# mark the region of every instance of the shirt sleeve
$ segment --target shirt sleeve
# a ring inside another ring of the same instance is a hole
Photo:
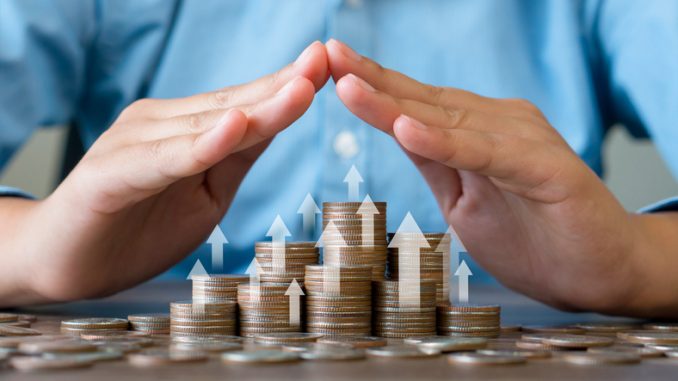
[[[0,169],[5,166],[12,156],[37,127],[67,123],[71,121],[79,99],[85,75],[85,62],[88,39],[94,32],[96,14],[93,2],[85,0],[78,1],[58,0],[51,1],[31,0],[1,0],[0,5]]]

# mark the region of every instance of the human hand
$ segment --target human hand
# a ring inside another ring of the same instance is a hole
[[[534,298],[561,308],[591,310],[613,313],[634,312],[639,280],[634,273],[638,258],[632,254],[635,237],[634,218],[626,212],[601,181],[576,154],[533,104],[519,99],[492,99],[457,89],[432,86],[420,83],[402,74],[385,68],[365,57],[360,56],[344,44],[331,40],[326,44],[331,74],[336,82],[337,95],[353,113],[369,124],[393,136],[415,163],[430,186],[448,223],[452,225],[476,261],[507,286]]]
[[[69,300],[105,295],[127,288],[160,273],[179,261],[204,241],[226,212],[243,178],[273,137],[300,117],[311,104],[315,92],[324,85],[328,77],[326,49],[317,41],[308,47],[295,62],[278,72],[249,83],[180,99],[142,99],[127,107],[110,128],[99,138],[72,172],[48,198],[29,207],[21,223],[28,234],[17,237],[15,246],[23,254],[2,271],[2,276],[15,276],[27,296],[14,302],[2,297],[3,302],[16,304]]]

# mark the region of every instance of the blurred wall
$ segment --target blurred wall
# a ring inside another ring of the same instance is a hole
[[[605,150],[606,167],[607,169],[606,182],[628,210],[635,210],[642,206],[670,196],[678,195],[678,183],[673,179],[666,166],[662,161],[651,142],[632,140],[622,128],[615,128],[610,135]],[[59,173],[66,129],[59,127],[39,130],[14,158],[8,167],[4,169],[0,177],[0,184],[15,186],[28,191],[39,197],[44,197],[51,191]]]

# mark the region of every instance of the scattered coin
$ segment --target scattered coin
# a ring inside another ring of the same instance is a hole
[[[22,371],[58,370],[65,369],[73,369],[90,367],[93,363],[93,361],[78,359],[47,358],[43,357],[34,357],[23,356],[19,357],[14,357],[9,360],[11,366],[15,369]]]
[[[316,347],[311,350],[300,352],[300,357],[305,360],[326,361],[349,361],[362,360],[366,358],[365,351],[351,348],[336,348],[338,347],[330,348]]]
[[[522,330],[529,333],[540,333],[563,334],[585,334],[587,330],[574,326],[556,326],[528,325],[522,327]]]
[[[89,362],[99,362],[120,360],[124,357],[124,353],[119,351],[109,350],[104,351],[98,351],[86,353],[47,353],[43,354],[43,358],[51,359],[66,360],[71,360]]]
[[[0,313],[0,323],[6,323],[15,322],[19,320],[19,315],[11,313]]]
[[[355,348],[360,348],[379,347],[387,345],[387,341],[385,338],[368,336],[324,336],[326,337],[319,338],[317,342],[327,344],[348,344]]]
[[[0,324],[0,336],[33,336],[42,335],[41,332],[34,329],[14,326],[9,325],[5,324]]]
[[[129,354],[127,356],[129,363],[135,366],[144,367],[148,367],[161,366],[178,363],[194,363],[207,361],[208,357],[205,353],[197,351],[175,351],[160,349],[149,349],[141,352]]]
[[[575,324],[572,326],[579,328],[586,330],[585,331],[597,333],[611,333],[613,334],[622,331],[627,331],[637,329],[637,325],[629,323],[607,322],[593,322],[589,323],[583,323]]]
[[[587,352],[596,353],[629,353],[637,355],[643,358],[651,358],[662,357],[666,353],[661,350],[643,346],[630,346],[614,345],[616,346],[601,347],[597,347],[589,348]]]
[[[170,350],[185,351],[214,352],[225,352],[229,351],[242,350],[243,346],[241,343],[224,341],[217,341],[215,340],[211,341],[207,341],[189,343],[185,342],[176,342],[170,345]]]
[[[284,363],[295,362],[300,360],[299,354],[292,352],[287,352],[280,350],[259,350],[257,351],[240,351],[223,353],[221,358],[223,362],[227,363],[250,364],[261,364]]]
[[[284,344],[281,349],[285,351],[296,352],[298,353],[313,350],[321,350],[328,349],[326,350],[337,349],[350,349],[355,348],[350,345],[343,343],[333,343],[333,344],[313,342],[302,342],[300,343],[296,343]]]
[[[566,352],[557,358],[572,364],[581,365],[619,364],[633,364],[638,363],[642,360],[639,355],[631,353],[615,352],[600,353],[584,352]]]
[[[415,346],[411,345],[387,345],[389,346],[367,348],[366,351],[367,356],[385,358],[419,358],[430,357],[441,354],[440,352],[430,351],[429,352],[423,351]]]
[[[629,331],[627,332],[620,332],[617,334],[620,339],[630,342],[640,344],[663,344],[678,345],[678,332],[669,332],[647,331]]]
[[[526,357],[518,354],[510,353],[455,353],[447,356],[447,358],[449,363],[453,364],[472,365],[480,365],[484,366],[493,365],[513,365],[524,364],[526,361]]]
[[[450,352],[475,350],[485,348],[487,345],[487,339],[481,338],[462,338],[441,337],[435,338],[424,339],[415,345],[421,350],[427,351]]]
[[[663,331],[672,332],[678,332],[678,323],[672,322],[656,322],[652,323],[648,323],[643,325],[643,328],[649,330]]]
[[[602,347],[609,346],[614,343],[614,339],[607,337],[599,336],[583,335],[561,334],[555,334],[551,335],[545,334],[547,335],[541,335],[540,341],[545,344],[557,347],[568,348],[579,348]],[[524,340],[526,335],[522,336]]]
[[[57,340],[55,341],[36,341],[26,342],[19,344],[18,349],[21,352],[25,354],[61,353],[69,353],[92,352],[97,350],[97,346],[85,340]]]
[[[547,350],[538,350],[516,349],[507,350],[501,349],[482,349],[477,351],[477,353],[488,355],[499,356],[521,356],[525,358],[530,360],[535,359],[546,359],[552,357],[551,351]]]

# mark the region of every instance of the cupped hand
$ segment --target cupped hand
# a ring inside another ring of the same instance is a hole
[[[369,124],[393,136],[415,163],[429,184],[447,221],[452,225],[475,260],[504,284],[527,295],[560,308],[592,310],[613,313],[626,313],[634,301],[638,284],[633,274],[634,259],[630,254],[635,240],[632,219],[596,175],[577,155],[532,103],[518,99],[493,99],[462,90],[423,84],[359,55],[344,44],[331,40],[326,44],[331,74],[335,81],[338,96],[353,113]]]
[[[27,273],[25,287],[33,296],[24,302],[76,299],[110,294],[141,282],[169,268],[198,246],[209,234],[226,212],[244,176],[274,136],[301,116],[311,104],[315,92],[329,79],[325,46],[317,42],[308,47],[295,62],[277,72],[250,83],[178,99],[142,99],[127,107],[109,129],[99,138],[72,172],[51,196],[37,204],[25,222],[31,235],[18,244],[24,254],[19,272]]]

